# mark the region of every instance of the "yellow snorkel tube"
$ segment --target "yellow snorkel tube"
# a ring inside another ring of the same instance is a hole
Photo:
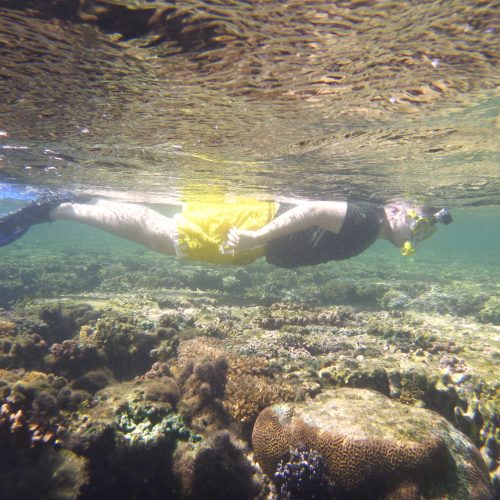
[[[413,245],[411,241],[407,241],[402,245],[401,250],[401,254],[406,257],[413,255],[416,251],[416,249]]]
[[[403,256],[410,256],[415,253],[418,245],[425,239],[431,236],[436,230],[436,223],[449,224],[453,220],[447,208],[443,208],[431,216],[419,216],[416,211],[410,211],[406,214],[413,219],[410,227],[411,235],[410,239],[403,244],[401,248],[401,252]]]

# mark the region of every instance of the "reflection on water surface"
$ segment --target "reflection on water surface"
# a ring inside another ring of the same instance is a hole
[[[78,9],[69,2],[5,2],[0,13],[1,48],[0,97],[3,103],[0,116],[0,165],[4,178],[34,184],[74,186],[91,191],[133,191],[136,197],[146,199],[155,194],[172,198],[219,188],[268,196],[384,199],[403,196],[456,205],[496,203],[500,187],[498,169],[498,97],[494,89],[498,80],[495,11],[492,2],[427,3],[370,1],[308,2],[184,2],[182,7],[162,2],[103,0],[85,0]]]

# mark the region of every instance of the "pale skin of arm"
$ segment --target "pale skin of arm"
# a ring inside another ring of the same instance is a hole
[[[303,202],[302,203],[282,214],[260,229],[252,231],[244,230],[233,228],[228,232],[228,239],[224,247],[224,251],[240,251],[261,246],[278,237],[289,234],[315,226],[336,233],[340,231],[345,218],[347,207],[347,202],[325,201]]]

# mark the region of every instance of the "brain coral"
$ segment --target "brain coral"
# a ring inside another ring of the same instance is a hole
[[[252,437],[256,460],[268,476],[272,477],[281,461],[286,459],[294,448],[316,451],[323,457],[329,477],[335,483],[341,498],[461,498],[492,499],[488,476],[476,448],[468,439],[440,416],[427,410],[407,406],[389,399],[374,391],[359,389],[340,389],[327,391],[304,403],[279,404],[262,410],[255,424]]]

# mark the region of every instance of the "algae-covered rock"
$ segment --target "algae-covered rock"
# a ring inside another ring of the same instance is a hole
[[[332,279],[323,284],[321,289],[322,299],[329,303],[343,304],[357,302],[358,297],[355,286],[351,281],[335,279]]]
[[[182,442],[176,451],[174,459],[174,468],[175,474],[182,486],[181,498],[188,498],[192,500],[202,500],[211,499],[224,500],[262,498],[258,495],[262,487],[262,479],[247,457],[247,447],[226,429],[215,433],[207,440],[194,447]]]
[[[396,290],[389,290],[381,297],[380,301],[380,305],[384,308],[392,310],[395,309],[406,309],[409,301],[410,301],[410,297],[406,294],[400,291]]]
[[[16,332],[2,331],[2,325],[0,325],[0,368],[14,369],[19,367],[39,369],[43,362],[43,358],[47,348],[46,342],[36,333],[27,334],[20,336],[11,333]]]
[[[500,297],[493,296],[488,299],[484,304],[481,310],[478,312],[477,317],[480,321],[485,322],[490,322],[496,324],[500,324]]]
[[[144,373],[151,365],[151,350],[160,345],[160,339],[156,331],[152,328],[153,324],[136,317],[132,314],[118,314],[111,311],[96,322],[95,331],[92,335],[86,335],[85,340],[89,343],[97,346],[103,350],[107,358],[109,367],[118,379],[130,379],[137,375]]]
[[[111,385],[95,394],[91,408],[82,408],[75,415],[68,429],[67,447],[89,459],[90,483],[83,488],[82,498],[160,498],[168,492],[175,499],[177,486],[173,476],[172,466],[173,454],[180,442],[196,443],[202,438],[190,430],[175,409],[179,396],[179,390],[175,381],[169,377],[161,377]]]
[[[86,468],[86,459],[70,451],[63,449],[59,450],[48,446],[33,452],[28,445],[20,446],[18,441],[7,444],[2,440],[0,447],[0,495],[3,500],[10,500],[44,498],[59,500],[73,500],[79,498],[79,492],[88,479]]]
[[[326,465],[327,474],[340,498],[388,498],[398,494],[400,498],[493,498],[486,467],[473,443],[444,419],[431,411],[407,406],[389,399],[374,391],[358,389],[327,390],[312,400],[301,403],[279,404],[265,409],[259,416],[254,427],[252,438],[256,459],[268,476],[273,477],[281,462],[289,459],[291,451],[297,448],[318,453]]]
[[[61,500],[71,500],[77,498],[81,488],[88,481],[87,460],[72,451],[61,448],[64,431],[64,418],[58,410],[57,390],[64,386],[65,381],[38,372],[16,373],[0,370],[1,381],[0,386],[0,499],[5,500],[42,498]]]

